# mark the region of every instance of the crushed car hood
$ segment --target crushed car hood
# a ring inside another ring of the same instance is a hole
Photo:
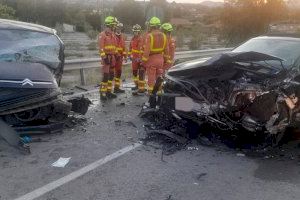
[[[203,72],[207,70],[211,71],[212,70],[217,70],[210,67],[216,67],[222,65],[227,65],[231,63],[244,62],[248,62],[271,61],[277,61],[281,62],[284,61],[280,58],[274,56],[256,52],[228,52],[230,53],[225,53],[217,55],[209,59],[207,58],[187,62],[179,64],[170,69],[167,75],[170,76],[179,78],[182,77],[198,76],[199,75],[203,76]]]

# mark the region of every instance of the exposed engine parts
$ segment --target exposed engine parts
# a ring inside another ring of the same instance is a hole
[[[208,123],[222,130],[245,130],[256,134],[260,132],[267,135],[277,135],[285,132],[286,128],[292,126],[296,126],[299,121],[297,113],[299,112],[300,106],[299,98],[300,96],[300,76],[298,71],[292,68],[285,69],[280,58],[256,52],[245,52],[241,53],[235,53],[223,54],[213,58],[203,63],[198,62],[190,63],[184,63],[176,66],[170,70],[165,79],[164,92],[157,100],[155,106],[161,111],[170,113],[173,120],[191,120],[196,123],[201,127],[202,124]],[[269,63],[276,63],[273,67]]]

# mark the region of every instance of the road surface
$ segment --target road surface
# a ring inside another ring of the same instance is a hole
[[[275,159],[263,157],[252,157],[244,156],[235,150],[223,148],[201,146],[192,141],[186,148],[168,156],[161,157],[162,149],[157,145],[146,146],[139,144],[140,139],[145,137],[143,126],[144,122],[137,116],[142,104],[146,101],[145,97],[133,97],[128,93],[115,100],[102,104],[97,101],[99,95],[95,94],[89,95],[94,103],[86,117],[87,121],[84,125],[78,120],[78,126],[66,130],[61,134],[46,135],[41,137],[44,142],[35,143],[31,144],[32,155],[21,155],[0,141],[0,200],[20,199],[59,200],[208,200],[286,200],[299,199],[300,193],[300,166],[298,162],[298,158],[294,153],[291,159]],[[71,157],[70,162],[63,168],[55,168],[50,165],[61,157]]]

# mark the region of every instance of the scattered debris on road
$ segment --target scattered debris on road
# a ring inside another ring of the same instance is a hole
[[[75,112],[76,113],[80,113],[78,114],[85,115],[87,112],[89,107],[92,103],[89,99],[83,96],[79,98],[73,98],[68,100],[72,105],[71,111]]]
[[[207,175],[207,173],[201,173],[195,178],[199,181],[200,179],[201,181],[203,177]]]
[[[24,142],[19,136],[19,135],[12,127],[8,125],[4,122],[1,119],[0,122],[0,129],[1,127],[0,135],[9,145],[19,150],[20,150],[21,153],[29,154],[30,153],[30,149],[29,145]]]
[[[64,122],[64,127],[67,128],[74,128],[75,126],[80,127],[80,126],[83,127],[87,125],[87,118],[81,115],[72,114],[74,115],[69,115],[68,119]]]
[[[62,168],[64,168],[69,162],[71,158],[72,157],[66,158],[60,157],[57,161],[52,164],[53,167]]]
[[[241,157],[245,157],[245,154],[243,153],[237,153],[236,156]]]
[[[197,151],[200,149],[197,147],[187,147],[187,150],[191,151],[195,151],[193,150]]]
[[[161,134],[166,136],[177,141],[177,142],[181,144],[185,144],[187,141],[187,139],[178,135],[175,134],[169,131],[165,130],[149,130],[148,129],[147,134]]]
[[[21,136],[24,135],[30,135],[45,134],[49,134],[58,133],[62,131],[64,127],[65,123],[61,122],[56,122],[58,123],[50,123],[45,125],[27,126],[14,127],[14,128]]]
[[[126,104],[123,102],[117,105],[119,107],[124,107]]]

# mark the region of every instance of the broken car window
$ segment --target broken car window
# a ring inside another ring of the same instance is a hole
[[[42,63],[53,69],[59,68],[60,61],[59,56],[60,48],[60,41],[55,35],[46,33],[24,30],[0,30],[0,61],[13,62],[25,62]]]

